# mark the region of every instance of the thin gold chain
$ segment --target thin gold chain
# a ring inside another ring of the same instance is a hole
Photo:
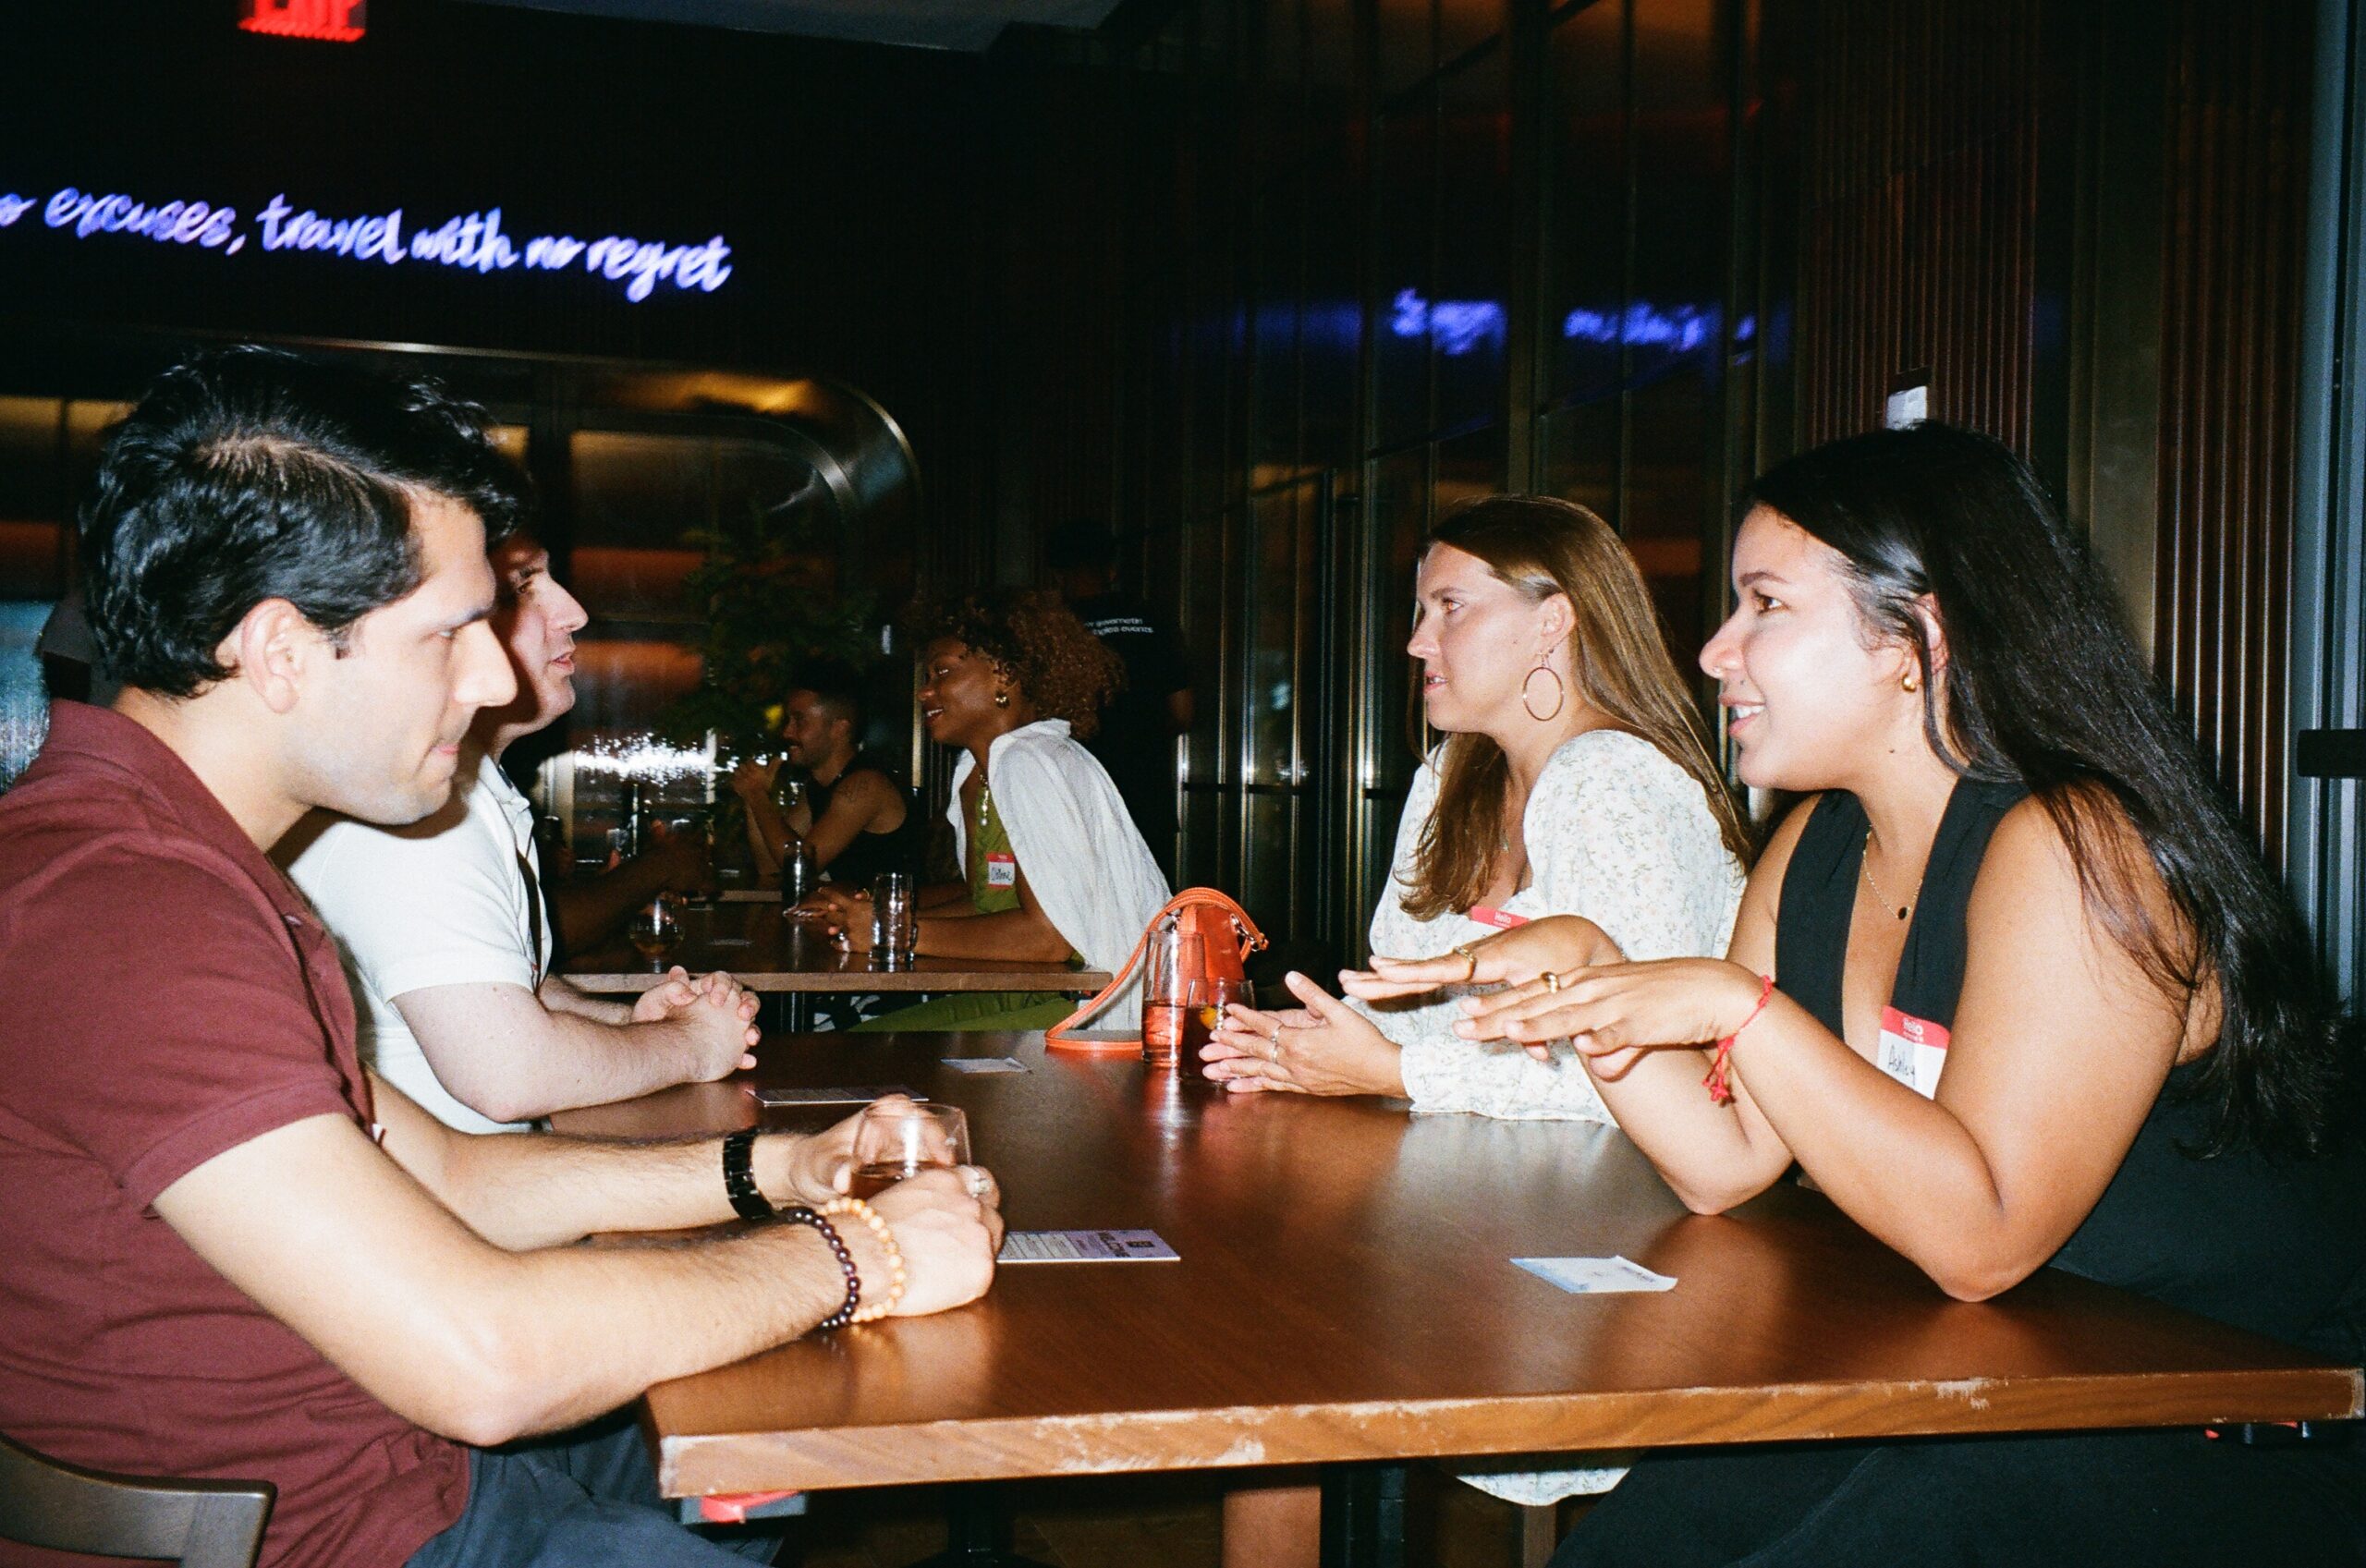
[[[1864,850],[1860,854],[1860,866],[1866,884],[1875,896],[1877,903],[1887,908],[1892,904],[1873,879],[1870,867],[1870,853],[1871,829],[1869,825]],[[1914,896],[1898,906],[1896,918],[1902,921],[1909,918],[1919,893],[1922,879],[1918,876]]]

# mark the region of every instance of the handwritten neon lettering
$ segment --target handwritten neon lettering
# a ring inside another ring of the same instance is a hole
[[[701,244],[677,245],[615,235],[589,242],[563,233],[512,238],[499,206],[454,215],[433,228],[408,227],[403,207],[377,213],[341,215],[296,207],[285,192],[274,194],[256,214],[254,236],[263,252],[294,252],[392,264],[409,261],[485,275],[521,267],[531,272],[566,272],[580,261],[585,273],[623,285],[627,300],[643,302],[665,282],[682,291],[714,292],[732,275],[731,247],[720,234]],[[0,229],[39,207],[46,226],[80,239],[120,233],[236,255],[250,238],[236,209],[187,199],[147,204],[128,195],[91,193],[66,186],[43,200],[0,192]]]
[[[201,201],[170,201],[158,206],[145,205],[121,194],[95,195],[67,186],[54,194],[43,208],[43,222],[53,229],[71,229],[78,238],[99,233],[129,233],[165,243],[196,244],[204,249],[228,248],[226,253],[234,252],[244,240],[236,231],[237,212],[230,207],[212,207]]]

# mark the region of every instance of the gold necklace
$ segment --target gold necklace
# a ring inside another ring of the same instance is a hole
[[[1869,824],[1864,850],[1860,852],[1860,866],[1867,887],[1872,892],[1877,903],[1887,908],[1891,904],[1873,879],[1870,867],[1870,850],[1871,828]],[[1897,907],[1896,917],[1901,922],[1909,918],[1912,911],[1914,900],[1910,899]],[[1918,876],[1914,897],[1918,898],[1922,879]]]

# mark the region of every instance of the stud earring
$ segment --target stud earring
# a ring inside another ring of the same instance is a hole
[[[1921,688],[1921,679],[1919,672],[1910,669],[1901,678],[1900,684],[1902,690],[1909,694],[1917,692]]]
[[[993,699],[994,705],[999,709],[1007,709],[1010,699],[1008,690],[997,690]]]

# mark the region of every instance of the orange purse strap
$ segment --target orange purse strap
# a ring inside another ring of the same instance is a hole
[[[1239,936],[1242,957],[1267,945],[1267,940],[1240,905],[1221,892],[1213,888],[1198,887],[1184,890],[1170,899],[1149,923],[1123,966],[1103,990],[1079,1005],[1068,1016],[1045,1032],[1046,1048],[1083,1051],[1134,1052],[1141,1048],[1140,1033],[1129,1036],[1095,1035],[1088,1038],[1075,1032],[1084,1018],[1104,1005],[1125,984],[1146,953],[1148,938],[1166,917],[1194,907],[1213,907],[1231,917]]]

